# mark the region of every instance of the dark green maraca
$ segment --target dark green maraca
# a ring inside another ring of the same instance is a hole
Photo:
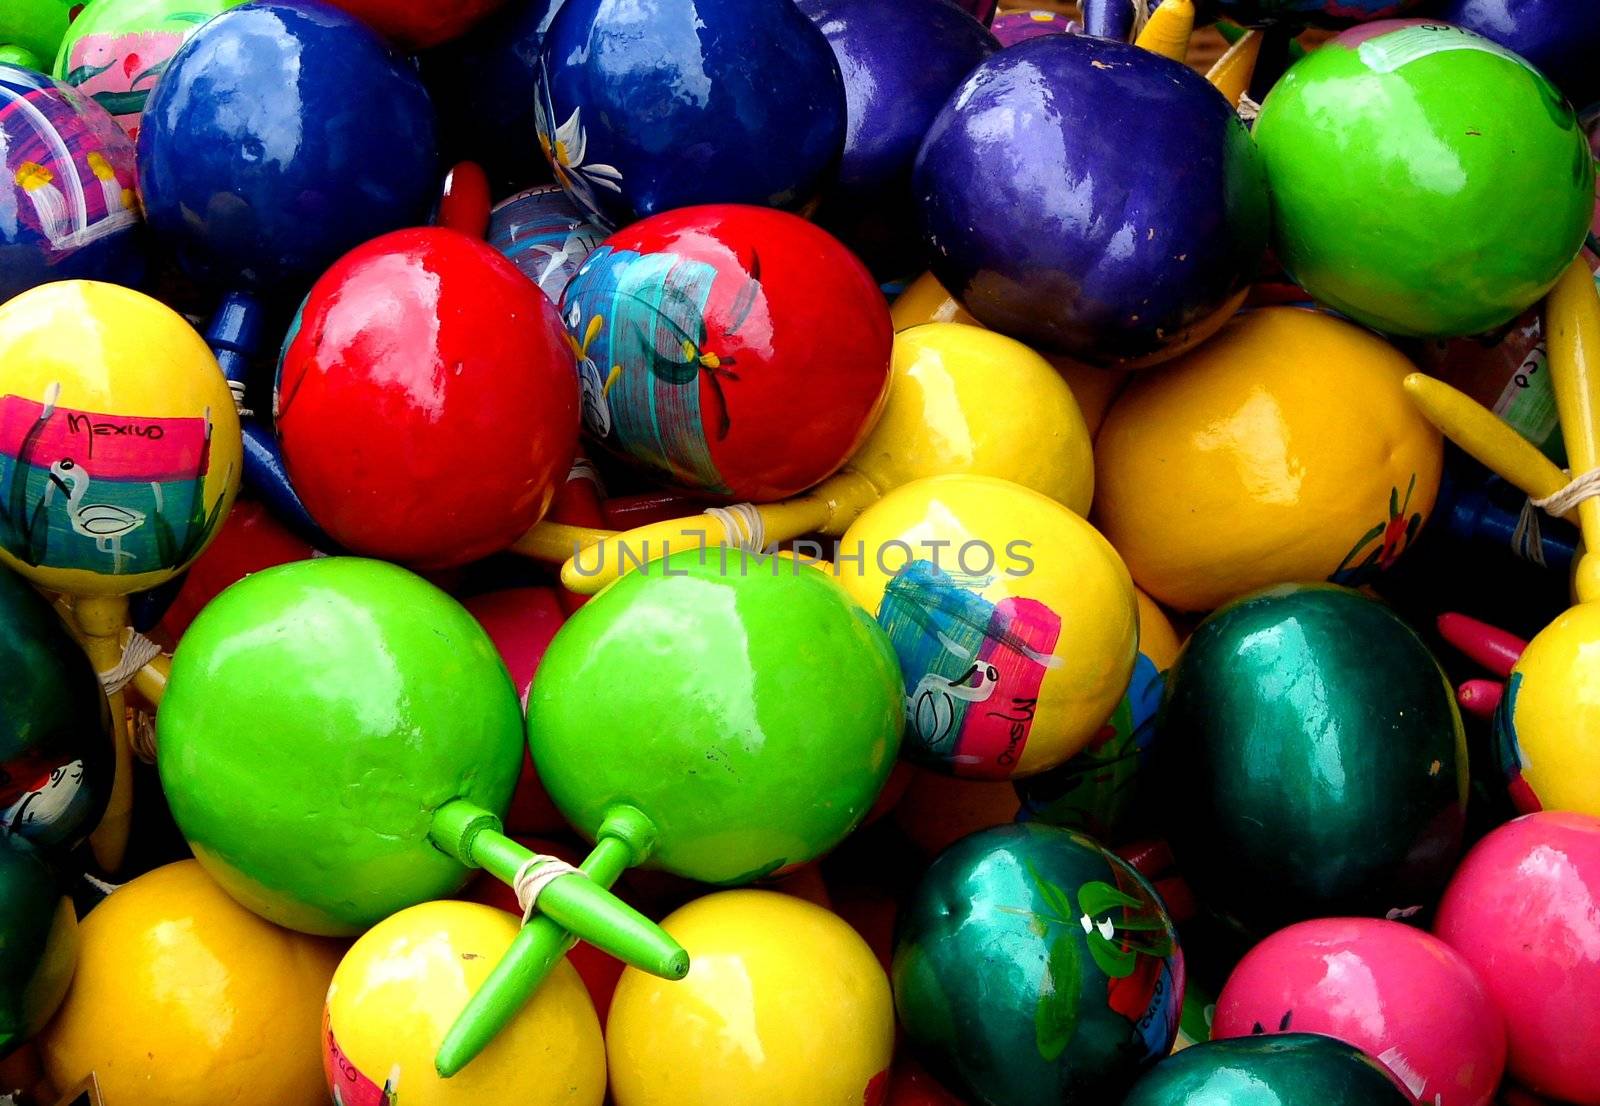
[[[0,838],[0,1058],[41,1029],[65,997],[75,967],[77,948],[77,925],[72,903],[51,867],[36,853]]]
[[[1296,920],[1340,914],[1374,915],[1425,905],[1441,890],[1461,849],[1468,777],[1465,739],[1451,687],[1422,640],[1385,605],[1332,585],[1296,585],[1261,591],[1215,611],[1191,636],[1170,675],[1152,769],[1167,836],[1181,869],[1201,903],[1242,931],[1258,936]]]
[[[522,761],[522,716],[517,693],[488,635],[458,603],[417,576],[384,562],[332,557],[281,566],[248,577],[216,598],[191,625],[177,651],[158,717],[159,773],[175,819],[204,868],[239,902],[270,920],[306,933],[355,934],[402,908],[454,893],[477,866],[512,884],[535,857],[499,831]],[[493,997],[468,1018],[479,1036],[446,1075],[465,1065],[509,1020],[563,953],[566,929],[644,970],[679,979],[688,971],[687,955],[665,933],[604,890],[614,880],[585,866],[587,878],[557,869],[535,896],[540,916],[526,926],[485,989]],[[628,854],[634,842],[626,837],[615,847]]]
[[[1412,1101],[1376,1062],[1352,1046],[1329,1037],[1306,1034],[1274,1034],[1199,1043],[1161,1062],[1138,1081],[1121,1106],[1408,1106]]]
[[[32,847],[65,853],[83,841],[99,822],[109,799],[114,768],[109,709],[100,682],[87,658],[50,605],[14,571],[0,565],[0,839],[19,839]]]
[[[986,1106],[1095,1106],[1116,1101],[1143,1069],[1170,1051],[1177,1033],[1185,973],[1174,927],[1156,893],[1133,868],[1082,834],[1036,823],[984,830],[954,844],[935,861],[902,911],[892,973],[897,1012],[912,1046],[935,1074],[974,1103]]]

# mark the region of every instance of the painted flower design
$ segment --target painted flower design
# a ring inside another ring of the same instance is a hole
[[[1407,513],[1416,485],[1416,477],[1413,473],[1402,502],[1397,488],[1392,488],[1389,503],[1389,518],[1366,532],[1345,557],[1329,579],[1333,583],[1355,587],[1364,584],[1393,565],[1414,540],[1422,525],[1421,513]]]
[[[555,111],[547,81],[541,78],[541,90],[536,102],[536,127],[541,148],[558,181],[572,198],[595,216],[605,218],[595,189],[606,189],[615,193],[621,193],[622,173],[612,165],[587,162],[587,133],[582,123],[581,108],[574,108],[564,123],[555,126]]]

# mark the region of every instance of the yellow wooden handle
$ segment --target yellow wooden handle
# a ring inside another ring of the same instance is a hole
[[[671,553],[743,544],[753,538],[739,522],[740,533],[730,533],[716,518],[703,514],[639,527],[588,547],[562,565],[561,582],[575,594],[593,595],[624,574],[660,560]],[[803,496],[773,504],[755,505],[765,546],[795,539],[810,533],[839,534],[881,494],[863,475],[847,469]]]
[[[1415,405],[1443,434],[1474,458],[1532,498],[1541,499],[1552,495],[1568,483],[1566,474],[1503,421],[1468,396],[1440,380],[1413,372],[1404,379],[1404,387]]]
[[[1196,18],[1193,0],[1163,0],[1136,38],[1134,45],[1179,62],[1185,61]]]
[[[1572,475],[1576,478],[1600,467],[1600,296],[1587,263],[1581,257],[1570,265],[1546,299],[1545,326],[1552,383]],[[1600,547],[1600,500],[1590,497],[1576,507],[1586,549],[1576,572],[1575,587],[1580,602],[1600,601],[1600,560],[1595,559]]]
[[[616,531],[597,529],[545,521],[538,524],[512,546],[512,551],[542,562],[557,564],[565,562],[580,550],[616,536]]]
[[[1259,30],[1251,29],[1227,50],[1206,74],[1207,80],[1222,93],[1232,106],[1237,108],[1249,87],[1262,48],[1263,36]]]
[[[96,862],[106,874],[113,874],[122,866],[131,828],[133,799],[132,782],[132,755],[128,735],[124,695],[121,691],[109,696],[114,748],[114,774],[108,805],[99,825],[91,834],[90,843]],[[129,624],[127,596],[109,597],[79,597],[72,603],[73,625],[96,673],[110,672],[121,663],[123,634]]]

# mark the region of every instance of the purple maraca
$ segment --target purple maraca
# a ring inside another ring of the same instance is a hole
[[[912,183],[935,275],[982,323],[1031,345],[1107,367],[1139,368],[1174,356],[1212,334],[1241,303],[1265,251],[1269,209],[1262,163],[1251,137],[1226,99],[1192,69],[1127,44],[1076,35],[1050,35],[1003,50],[982,64],[961,84],[934,124],[919,154]]]

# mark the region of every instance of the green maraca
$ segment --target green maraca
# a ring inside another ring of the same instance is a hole
[[[623,867],[642,858],[649,845],[621,822],[581,873],[531,853],[499,832],[522,762],[522,716],[517,693],[488,635],[458,603],[417,576],[384,562],[332,557],[287,565],[252,575],[221,594],[191,625],[178,649],[158,716],[161,780],[176,821],[204,868],[240,903],[273,922],[311,934],[351,935],[410,905],[452,894],[477,866],[518,887],[521,898],[540,912],[522,931],[486,989],[490,998],[464,1014],[478,1041],[449,1074],[465,1065],[516,1012],[564,951],[567,930],[645,971],[675,979],[688,973],[688,957],[672,938],[606,891]]]
[[[43,72],[47,72],[72,19],[72,10],[80,5],[72,0],[7,0],[0,8],[0,64],[17,65]]]
[[[1143,1076],[1123,1101],[1123,1106],[1300,1106],[1404,1106],[1412,1100],[1377,1062],[1355,1047],[1329,1037],[1306,1034],[1272,1034],[1201,1043],[1174,1054]]]
[[[77,951],[77,917],[56,872],[38,854],[0,838],[0,1058],[41,1029],[48,1022],[66,994],[75,967]]]

